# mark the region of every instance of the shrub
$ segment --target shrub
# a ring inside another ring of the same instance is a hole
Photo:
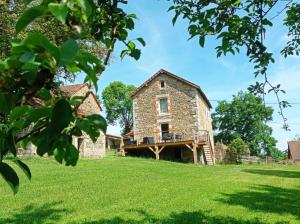
[[[229,157],[230,157],[231,162],[241,163],[242,159],[242,155],[243,155],[249,151],[248,145],[239,137],[231,141],[231,142],[228,146]]]

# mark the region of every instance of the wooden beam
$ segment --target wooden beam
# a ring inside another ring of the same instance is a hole
[[[159,149],[159,154],[166,146],[165,145],[163,146]]]
[[[193,151],[193,149],[190,145],[186,144],[184,145],[189,148],[189,149]]]
[[[154,153],[155,153],[155,150],[150,146],[148,146],[149,149]]]
[[[193,154],[194,164],[197,164],[198,163],[197,154],[197,144],[193,143],[193,150],[192,148]]]
[[[120,149],[121,155],[125,157],[125,147],[123,138],[122,136],[120,143]]]
[[[161,159],[159,157],[160,150],[159,152],[159,148],[156,144],[155,146],[155,152],[156,160],[157,160]]]

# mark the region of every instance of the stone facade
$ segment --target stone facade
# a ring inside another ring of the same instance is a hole
[[[61,88],[62,92],[71,97],[80,96],[84,96],[88,93],[87,97],[79,107],[78,112],[79,114],[84,115],[99,114],[101,111],[101,107],[94,94],[89,92],[91,91],[87,84],[81,84],[77,85],[65,86]],[[105,134],[101,133],[99,137],[95,143],[90,139],[88,135],[84,133],[81,137],[73,137],[72,142],[76,148],[80,151],[80,157],[104,157],[106,153],[105,144]],[[36,147],[31,143],[27,145],[27,150],[24,151],[23,154],[28,155],[36,155]]]
[[[210,138],[212,148],[214,144],[210,111],[210,105],[207,99],[204,99],[204,95],[198,86],[180,78],[166,71],[162,70],[155,75],[143,86],[139,88],[137,92],[133,96],[134,138],[139,142],[143,141],[143,137],[149,136],[154,137],[156,141],[160,141],[161,137],[161,124],[168,123],[170,132],[177,133],[181,133],[184,139],[192,140],[200,137],[201,133],[208,131]],[[167,99],[168,109],[168,113],[160,113],[160,99]],[[164,83],[164,88],[161,87],[162,80]]]

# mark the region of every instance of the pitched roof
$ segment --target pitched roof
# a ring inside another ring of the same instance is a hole
[[[295,161],[300,162],[300,141],[289,141],[288,144],[288,149],[291,156],[291,159]]]
[[[70,97],[72,96],[84,87],[87,86],[90,90],[90,86],[86,83],[82,83],[84,84],[78,84],[65,86],[61,86],[60,89],[60,90],[68,96]],[[90,94],[91,94],[98,106],[100,110],[101,112],[102,110],[102,108],[99,101],[96,96],[91,90],[89,93]]]
[[[200,86],[193,83],[178,76],[174,74],[163,69],[161,69],[147,80],[139,87],[133,92],[131,96],[133,97],[142,89],[147,86],[148,86],[149,83],[157,77],[162,74],[169,76],[178,80],[198,90],[198,91],[203,98],[204,100],[210,108],[212,108],[211,104],[208,99],[204,93],[201,89]]]
[[[87,86],[87,84],[85,83],[83,84],[78,84],[65,86],[61,86],[60,89],[62,92],[66,93],[71,96],[72,95],[79,91],[79,90],[85,86]]]

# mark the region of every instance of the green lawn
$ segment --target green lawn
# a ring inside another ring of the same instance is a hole
[[[20,171],[21,183],[19,192],[15,197],[5,182],[0,178],[0,223],[14,223],[18,224],[31,223],[35,224],[48,223],[83,223],[87,224],[138,223],[181,223],[215,223],[250,224],[275,223],[279,224],[300,223],[300,166],[290,165],[250,165],[236,166],[232,165],[222,166],[200,166],[147,159],[113,157],[112,156],[101,160],[81,160],[76,167],[65,167],[49,159],[38,159],[25,161],[31,168],[33,176],[32,181],[28,181]]]

